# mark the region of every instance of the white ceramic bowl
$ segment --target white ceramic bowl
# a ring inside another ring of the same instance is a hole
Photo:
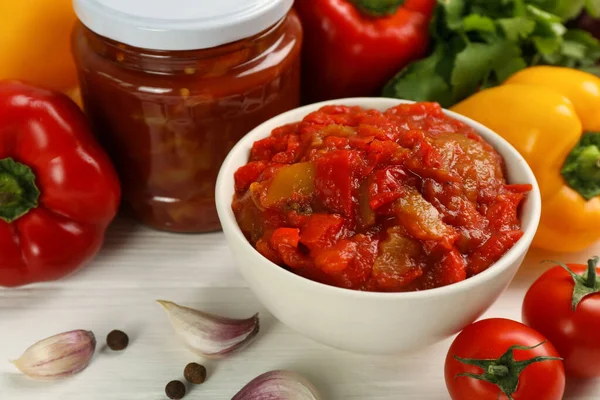
[[[507,164],[508,178],[511,183],[531,184],[533,188],[522,209],[522,227],[525,234],[512,249],[486,271],[464,281],[444,287],[425,291],[401,293],[377,293],[348,290],[321,284],[296,275],[269,261],[256,251],[246,239],[239,228],[231,208],[234,191],[234,172],[246,163],[253,143],[268,136],[274,128],[300,120],[308,114],[328,104],[336,104],[384,110],[407,101],[379,98],[354,98],[320,103],[293,110],[271,119],[250,132],[233,148],[221,168],[216,187],[216,202],[222,227],[238,268],[251,289],[267,309],[282,322],[300,333],[326,345],[354,352],[380,354],[398,353],[429,345],[455,334],[474,321],[493,304],[510,283],[526,255],[539,223],[541,208],[539,189],[534,175],[524,159],[509,143],[489,129],[465,117],[448,111],[447,114],[471,126],[503,156]]]

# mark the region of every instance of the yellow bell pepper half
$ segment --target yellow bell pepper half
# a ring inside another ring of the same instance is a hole
[[[600,79],[593,75],[569,68],[541,66],[522,70],[510,78],[501,86],[481,91],[453,107],[454,111],[480,122],[504,137],[525,157],[535,174],[540,186],[543,206],[540,227],[533,243],[535,247],[553,251],[572,252],[583,250],[600,239],[600,132]]]
[[[76,70],[71,52],[70,37],[76,18],[72,5],[72,0],[6,0],[0,2],[0,79],[16,79],[26,81],[33,84],[64,92],[72,96],[76,96],[78,83]]]

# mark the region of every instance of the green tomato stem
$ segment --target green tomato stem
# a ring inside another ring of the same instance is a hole
[[[596,268],[599,261],[599,259],[597,256],[588,260],[588,269],[587,273],[586,286],[593,289],[596,288],[597,282],[597,272]]]
[[[508,375],[509,373],[509,369],[507,366],[503,365],[490,365],[488,368],[488,373],[495,376],[500,377],[504,377]]]
[[[495,385],[511,400],[513,399],[513,395],[518,389],[520,374],[530,365],[536,363],[561,360],[561,358],[554,357],[538,356],[527,360],[519,361],[514,360],[514,350],[532,350],[547,343],[543,342],[534,346],[524,346],[516,345],[509,347],[505,353],[498,359],[474,359],[462,358],[454,355],[454,358],[461,363],[478,367],[482,370],[482,374],[468,373],[463,373],[459,374],[454,378],[463,377],[485,381]]]
[[[573,312],[576,312],[579,305],[584,298],[591,295],[600,293],[600,280],[598,276],[596,268],[600,260],[599,256],[595,256],[588,260],[588,267],[586,273],[582,275],[577,274],[570,269],[566,264],[555,261],[544,261],[547,262],[557,264],[570,274],[573,280],[574,284],[572,299],[572,308]]]

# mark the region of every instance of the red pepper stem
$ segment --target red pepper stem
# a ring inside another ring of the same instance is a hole
[[[4,173],[0,173],[0,207],[4,207],[8,206],[18,200],[20,189],[18,183],[14,177],[8,174]]]
[[[10,158],[0,159],[0,220],[10,223],[26,214],[32,209],[37,207],[40,193],[35,183],[36,178],[31,168],[23,164],[16,162]]]
[[[404,4],[405,0],[350,0],[350,2],[356,6],[360,11],[368,16],[373,17],[383,17],[388,16],[393,14]]]

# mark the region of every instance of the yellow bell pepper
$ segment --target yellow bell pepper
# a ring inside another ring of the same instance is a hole
[[[77,97],[77,89],[78,83],[76,70],[71,53],[70,38],[72,29],[76,20],[72,5],[72,0],[7,0],[0,2],[0,79],[16,79],[25,81],[48,88],[65,92],[73,97]]]
[[[499,87],[483,90],[455,106],[453,110],[485,125],[507,139],[527,160],[540,184],[543,206],[540,226],[533,243],[535,247],[554,251],[571,252],[583,250],[600,239],[600,132],[600,79],[593,75],[569,68],[542,66],[528,68],[517,73]]]

